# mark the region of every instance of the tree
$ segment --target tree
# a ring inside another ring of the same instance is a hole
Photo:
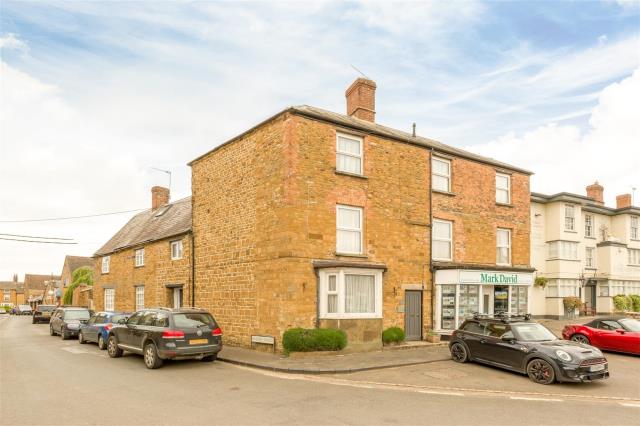
[[[67,289],[64,294],[62,302],[65,305],[69,305],[73,303],[73,293],[76,288],[81,284],[85,284],[91,286],[94,284],[93,275],[93,269],[86,267],[81,267],[73,271],[72,276],[72,282]]]

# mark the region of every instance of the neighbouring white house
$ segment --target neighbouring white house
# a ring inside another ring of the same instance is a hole
[[[631,194],[618,195],[615,209],[605,206],[603,200],[604,188],[597,182],[587,187],[587,196],[563,192],[552,195],[531,193],[531,264],[536,270],[536,277],[544,277],[548,280],[545,287],[533,286],[530,305],[532,315],[537,317],[558,318],[565,316],[563,298],[569,296],[580,297],[583,303],[583,311],[591,313],[610,313],[614,311],[613,296],[621,294],[627,295],[640,294],[640,208],[633,206]]]

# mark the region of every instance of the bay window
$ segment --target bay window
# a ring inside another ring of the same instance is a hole
[[[562,241],[553,241],[548,243],[548,258],[551,259],[577,260],[578,242]]]
[[[319,305],[321,318],[332,319],[367,318],[382,318],[382,271],[375,269],[349,268],[338,268],[336,269],[324,269],[320,271],[320,296]]]

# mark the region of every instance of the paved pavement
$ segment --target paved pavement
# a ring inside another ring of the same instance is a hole
[[[531,383],[525,377],[471,364],[459,365],[446,361],[420,365],[331,376],[323,375],[288,374],[237,366],[226,363],[203,363],[196,361],[169,362],[159,370],[146,370],[140,357],[132,355],[111,359],[94,345],[81,345],[75,340],[63,341],[58,337],[49,337],[47,325],[31,325],[29,317],[9,317],[2,315],[0,319],[0,425],[73,425],[96,424],[122,425],[171,424],[352,424],[513,425],[600,425],[604,424],[635,425],[640,415],[640,393],[638,389],[638,358],[610,355],[614,377],[609,381],[584,387],[573,386],[568,389],[583,398],[572,397],[563,386],[538,386]]]

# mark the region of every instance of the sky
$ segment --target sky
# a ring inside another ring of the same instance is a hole
[[[377,82],[376,122],[409,132],[415,121],[417,134],[532,170],[531,191],[585,193],[585,186],[597,180],[605,187],[605,203],[615,206],[615,196],[636,188],[636,206],[640,197],[640,1],[583,1],[313,2],[85,2],[0,1],[0,234],[71,238],[76,245],[37,244],[0,240],[0,281],[25,273],[60,274],[65,254],[90,256],[130,218],[133,212],[91,218],[15,223],[19,220],[70,217],[150,208],[150,187],[169,184],[168,174],[153,169],[171,170],[171,196],[173,201],[190,195],[190,169],[186,163],[290,105],[306,104],[345,113],[344,91],[361,72]]]

